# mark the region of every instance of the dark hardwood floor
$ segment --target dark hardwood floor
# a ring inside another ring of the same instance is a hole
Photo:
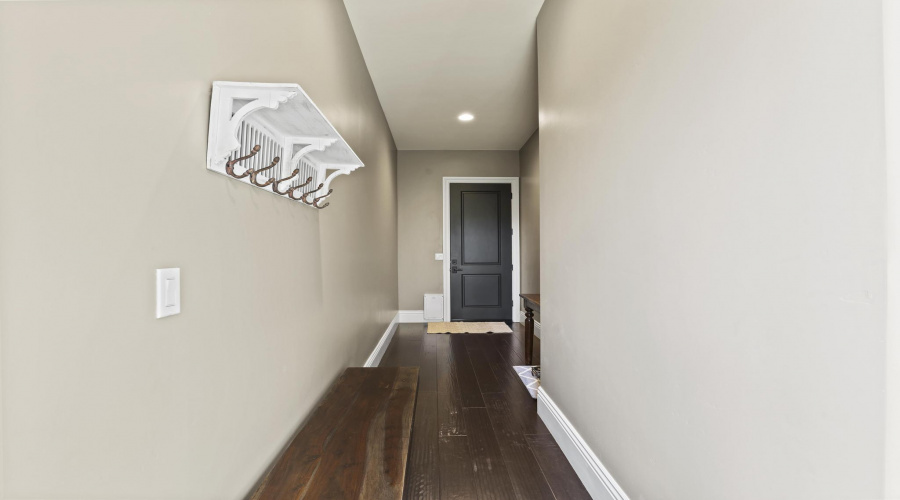
[[[516,323],[513,334],[470,335],[425,334],[425,324],[401,324],[379,366],[418,366],[420,370],[418,391],[404,492],[404,499],[488,499],[547,499],[566,500],[591,499],[536,412],[536,401],[532,399],[512,368],[513,365],[524,365],[523,328]],[[535,339],[535,364],[539,363],[539,341]]]

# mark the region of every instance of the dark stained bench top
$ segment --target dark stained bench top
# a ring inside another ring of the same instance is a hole
[[[373,499],[401,499],[404,481],[418,380],[418,367],[387,367],[383,368],[347,368],[271,468],[250,498],[254,500]]]

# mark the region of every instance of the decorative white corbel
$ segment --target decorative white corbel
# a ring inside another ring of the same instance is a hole
[[[285,151],[292,151],[295,145],[304,145],[304,147],[297,151],[291,158],[291,167],[296,168],[302,158],[311,152],[316,151],[323,151],[328,147],[337,142],[338,138],[308,137],[287,137],[285,140]]]
[[[324,171],[335,170],[324,179],[322,190],[324,192],[328,192],[330,188],[330,184],[338,175],[348,175],[360,167],[359,165],[349,165],[327,164],[321,164],[320,166]]]
[[[230,155],[240,147],[240,143],[237,137],[237,132],[242,121],[252,112],[263,108],[276,109],[282,104],[296,96],[298,92],[290,89],[266,86],[240,86],[214,85],[213,90],[210,121],[209,138],[210,150],[208,154],[208,160],[209,166],[215,166],[222,165]],[[249,101],[238,109],[234,111],[234,101]]]

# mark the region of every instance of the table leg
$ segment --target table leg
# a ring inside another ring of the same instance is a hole
[[[534,335],[534,311],[526,306],[525,311],[525,346],[526,364],[531,366],[532,362],[533,341]]]

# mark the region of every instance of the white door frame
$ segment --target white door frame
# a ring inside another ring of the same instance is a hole
[[[450,183],[510,184],[512,194],[511,207],[511,221],[513,233],[511,238],[512,244],[512,322],[522,322],[519,303],[521,267],[520,262],[519,202],[519,177],[443,177],[443,259],[442,263],[443,273],[444,321],[451,321],[450,266]]]

